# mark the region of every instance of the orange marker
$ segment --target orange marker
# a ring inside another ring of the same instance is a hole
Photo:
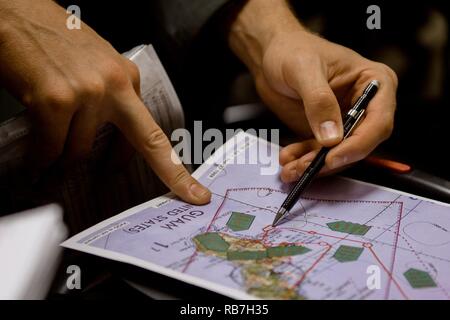
[[[384,168],[396,173],[402,174],[410,172],[413,169],[409,165],[395,161],[381,158],[379,157],[374,156],[370,156],[365,159],[365,163],[366,162],[377,167],[379,167]]]

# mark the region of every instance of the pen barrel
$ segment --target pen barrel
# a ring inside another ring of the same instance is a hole
[[[315,158],[305,171],[301,177],[297,182],[283,203],[281,208],[284,208],[289,212],[295,204],[300,195],[304,190],[310,183],[319,172],[324,165],[326,156],[331,149],[322,147],[319,152]]]
[[[344,138],[345,138],[350,134],[356,120],[357,119],[355,119],[348,115],[347,114],[344,120],[343,127]]]
[[[375,95],[378,90],[378,88],[379,84],[376,84],[372,81],[367,87],[364,91],[363,93],[354,104],[351,108],[358,112],[366,108],[371,100]]]

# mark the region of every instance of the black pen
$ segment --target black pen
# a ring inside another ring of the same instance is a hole
[[[331,148],[322,147],[314,159],[297,182],[285,200],[277,213],[272,225],[274,227],[288,214],[303,192],[308,186],[316,175],[324,165],[326,156]],[[362,118],[369,102],[377,92],[380,83],[376,80],[372,80],[366,88],[363,93],[346,115],[344,121],[344,139],[348,137]]]

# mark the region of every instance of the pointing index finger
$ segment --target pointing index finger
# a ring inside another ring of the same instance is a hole
[[[137,149],[162,181],[178,196],[189,203],[196,204],[204,204],[210,201],[211,193],[191,176],[180,162],[175,163],[172,147],[167,137],[151,116],[149,112],[142,102],[135,94],[131,98],[121,100],[126,102],[121,108],[120,116],[115,118],[114,122],[124,134],[132,145]]]

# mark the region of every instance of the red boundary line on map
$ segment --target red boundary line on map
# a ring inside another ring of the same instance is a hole
[[[298,231],[314,235],[315,234],[336,239],[343,240],[351,242],[355,242],[363,245],[364,248],[368,248],[378,262],[389,277],[388,284],[392,281],[396,286],[405,299],[409,300],[409,299],[393,276],[392,269],[390,272],[387,268],[382,262],[381,260],[372,248],[371,243],[363,241],[353,239],[349,239],[345,237],[340,237],[314,231],[310,230],[306,230],[298,228],[277,228],[282,229]],[[266,238],[269,232],[276,229],[274,228],[267,231]],[[388,288],[387,288],[385,295],[389,295]],[[314,267],[317,265],[318,261],[314,262]],[[392,268],[393,263],[390,267]],[[331,248],[333,246],[330,246],[330,250]],[[322,259],[320,257],[319,261]],[[387,296],[384,297],[387,299]],[[308,270],[308,272],[312,270]]]
[[[389,295],[391,282],[394,282],[397,288],[404,298],[408,300],[408,298],[398,283],[394,278],[392,273],[394,268],[396,253],[396,247],[398,242],[401,219],[402,219],[403,203],[404,202],[375,200],[339,200],[329,199],[303,198],[309,200],[327,202],[370,203],[387,203],[391,204],[395,203],[400,205],[399,214],[397,221],[397,230],[395,234],[390,270],[388,270],[374,251],[371,246],[366,246],[374,256],[377,261],[388,275],[389,279],[385,295],[385,299],[387,299]],[[228,194],[233,191],[269,190],[274,192],[285,193],[282,191],[264,187],[248,187],[246,188],[237,188],[227,189],[224,197],[220,205],[216,211],[206,230],[208,232],[216,219],[225,202],[228,198]],[[306,277],[309,272],[313,270],[331,248],[331,244],[328,249],[323,252],[319,257],[302,276],[299,281],[298,280],[292,288],[299,287]],[[195,251],[191,256],[182,271],[183,273],[186,272],[189,267],[195,259],[198,252],[196,248]],[[348,241],[366,244],[366,242],[339,237],[320,233],[313,231],[316,234]],[[268,236],[269,232],[276,229],[274,228],[269,228],[268,230],[264,230],[263,238]],[[286,229],[292,229],[304,232],[311,232],[309,231],[293,228],[283,228]]]
[[[389,277],[390,278],[388,283],[391,281],[393,281],[396,286],[405,299],[409,300],[409,299],[401,288],[400,286],[389,271],[386,266],[382,263],[381,259],[377,256],[375,252],[372,248],[373,247],[368,247],[369,250],[373,255],[377,261],[382,267]],[[386,296],[385,297],[387,300]],[[388,296],[388,293],[387,294]]]
[[[233,189],[228,189],[225,194],[224,198],[220,205],[216,211],[213,217],[206,230],[208,233],[212,225],[223,206],[230,190],[232,190]],[[182,271],[184,273],[186,272],[188,268],[194,260],[198,252],[196,248],[194,254],[193,253],[184,267]]]
[[[399,211],[397,218],[397,227],[395,233],[395,237],[392,254],[390,270],[390,279],[388,282],[386,291],[385,295],[385,299],[388,299],[390,292],[391,282],[394,281],[393,277],[394,267],[396,256],[396,252],[398,241],[400,229],[400,225],[402,217],[403,211],[403,202],[400,202]],[[403,295],[407,298],[402,291],[398,285],[397,286],[398,288]]]
[[[306,277],[310,271],[311,272],[318,264],[330,250],[331,250],[332,246],[328,244],[327,247],[327,248],[314,262],[302,275],[300,279],[292,286],[292,289],[298,288],[306,278]]]

